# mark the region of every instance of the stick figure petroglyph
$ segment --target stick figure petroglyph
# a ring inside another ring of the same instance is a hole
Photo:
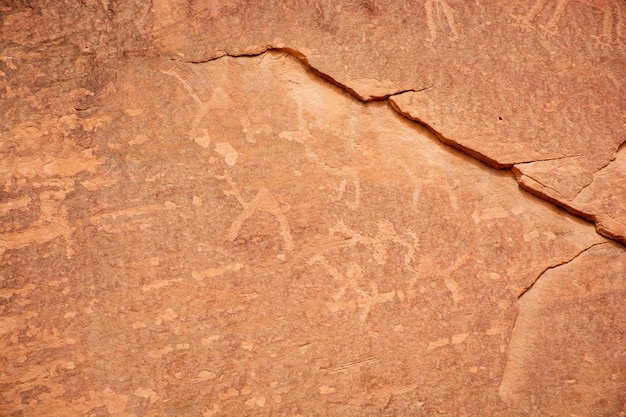
[[[441,11],[445,17],[448,26],[452,34],[448,39],[452,41],[458,39],[458,34],[455,23],[453,10],[445,0],[427,0],[424,6],[426,11],[427,24],[430,35],[429,43],[434,43],[437,38],[437,25],[436,21],[441,21]]]
[[[600,33],[592,36],[600,46],[610,46],[612,43],[617,42],[624,37],[624,25],[621,11],[619,5],[613,1],[599,0],[558,0],[554,2],[546,0],[536,0],[526,14],[522,16],[513,16],[517,21],[514,25],[524,30],[529,30],[534,29],[533,23],[543,11],[550,8],[548,4],[555,4],[552,10],[552,14],[546,24],[538,24],[539,28],[550,34],[556,34],[559,29],[559,24],[566,11],[568,4],[574,1],[603,13],[602,26]],[[616,37],[612,36],[615,31]]]
[[[332,176],[341,178],[340,185],[336,188],[337,194],[335,197],[331,197],[331,201],[343,201],[348,186],[348,182],[351,182],[353,189],[353,196],[352,200],[345,199],[345,203],[350,209],[354,210],[358,208],[360,204],[360,195],[361,191],[359,175],[357,170],[351,166],[343,165],[338,168],[331,167],[322,161],[319,156],[307,147],[306,152],[307,160],[316,163],[326,172]]]

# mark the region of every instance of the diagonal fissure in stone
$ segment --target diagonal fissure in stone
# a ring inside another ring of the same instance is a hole
[[[570,263],[580,256],[584,253],[588,251],[592,248],[599,245],[603,245],[608,244],[605,242],[597,242],[583,249],[577,253],[572,257],[568,259],[558,263],[550,266],[546,268],[540,273],[537,276],[528,286],[522,289],[522,290],[517,297],[518,301],[527,294],[535,285],[547,271],[551,270]],[[513,329],[515,326],[513,324]]]
[[[523,181],[524,177],[515,165],[527,163],[559,160],[576,157],[580,155],[571,155],[511,163],[502,163],[482,152],[462,144],[453,138],[445,135],[426,120],[414,117],[405,111],[394,101],[394,97],[407,93],[413,93],[426,91],[436,86],[434,84],[418,89],[407,89],[378,96],[370,97],[364,97],[347,85],[338,81],[337,79],[313,66],[305,54],[292,47],[270,47],[262,47],[260,50],[247,53],[235,54],[226,53],[219,57],[211,58],[206,60],[182,61],[194,64],[200,64],[210,62],[225,57],[237,58],[258,56],[270,52],[283,52],[292,56],[302,63],[307,70],[345,91],[362,102],[381,101],[388,100],[392,109],[405,118],[425,127],[442,143],[452,147],[478,161],[498,170],[511,170],[515,176],[521,188],[533,195],[541,199],[564,209],[576,216],[593,223],[598,223],[597,216],[578,209],[567,203],[567,199],[558,190],[543,184],[535,178],[525,175],[530,179],[543,187],[551,190],[556,195],[552,197],[536,189],[531,185]],[[606,228],[598,227],[598,232],[607,237],[624,244],[626,239],[618,233],[606,232]],[[624,146],[625,141],[616,148],[615,155]],[[579,191],[577,195],[594,182],[591,181]],[[615,156],[606,165],[598,170],[603,169],[615,160]]]

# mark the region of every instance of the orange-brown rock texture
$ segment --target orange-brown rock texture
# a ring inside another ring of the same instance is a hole
[[[0,416],[526,416],[626,416],[626,4],[623,0],[411,1],[173,1],[94,0],[54,2],[0,1]]]

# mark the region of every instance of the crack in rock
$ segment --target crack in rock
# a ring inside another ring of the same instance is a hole
[[[607,306],[614,306],[622,311],[619,294],[624,292],[623,273],[625,259],[622,247],[610,241],[593,243],[569,259],[544,269],[530,285],[523,289],[517,298],[518,311],[510,331],[506,362],[498,388],[500,398],[509,406],[522,410],[531,415],[562,415],[554,410],[566,410],[567,393],[574,389],[581,389],[582,380],[593,371],[604,370],[604,374],[597,373],[596,381],[604,380],[607,374],[615,378],[621,366],[614,360],[623,348],[623,320],[612,321],[620,314],[612,311]],[[599,399],[603,397],[608,404],[611,389],[624,391],[619,385],[606,385],[607,392],[598,392],[593,406],[580,410],[581,414],[588,415],[591,410],[598,410]],[[548,404],[537,392],[550,392],[561,399],[559,404]],[[588,341],[599,337],[602,349],[594,351]],[[569,367],[561,368],[561,363],[575,361]],[[553,407],[552,412],[547,412],[548,407]],[[607,295],[616,293],[616,298]]]
[[[512,171],[516,178],[521,188],[533,195],[558,207],[563,208],[570,213],[587,221],[594,223],[598,232],[604,236],[626,245],[626,238],[610,231],[606,233],[606,227],[599,227],[598,215],[586,213],[568,204],[568,200],[560,191],[546,185],[527,175],[522,174],[517,165],[566,159],[579,157],[579,154],[562,156],[509,163],[503,163],[481,152],[466,146],[444,135],[431,124],[424,120],[410,115],[405,111],[394,101],[394,97],[407,93],[411,93],[426,91],[434,88],[435,84],[418,89],[408,89],[375,96],[364,96],[352,88],[320,70],[311,64],[306,54],[294,48],[286,46],[260,46],[258,47],[249,47],[250,51],[241,53],[231,53],[219,50],[220,56],[197,60],[183,60],[172,56],[172,60],[195,64],[207,63],[225,57],[239,58],[259,56],[270,51],[283,52],[295,57],[312,73],[345,91],[362,102],[381,101],[387,100],[393,110],[405,118],[423,126],[432,133],[440,142],[453,148],[495,169]],[[532,187],[533,184],[524,181],[525,177],[558,195],[552,196]],[[606,165],[599,169],[596,173],[605,168],[615,159],[617,154],[626,143],[625,141],[617,147],[613,157]],[[591,181],[578,191],[578,194],[594,182]]]
[[[571,258],[569,259],[546,268],[533,280],[531,284],[524,288],[517,297],[518,301],[519,300],[532,289],[541,277],[548,271],[570,263],[587,251],[596,246],[601,245],[607,244],[607,242],[597,242],[583,249],[577,253]],[[514,323],[513,328],[516,327]]]

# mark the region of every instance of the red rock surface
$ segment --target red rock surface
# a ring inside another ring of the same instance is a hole
[[[522,408],[530,414],[539,415],[615,415],[624,402],[624,387],[620,381],[626,368],[623,343],[626,326],[623,318],[626,313],[626,306],[623,302],[626,288],[623,278],[624,253],[623,248],[615,245],[601,244],[591,248],[569,263],[550,269],[543,274],[530,291],[520,298],[519,314],[512,332],[507,363],[500,388],[500,393],[506,402]],[[603,345],[604,349],[594,349],[589,342],[594,341],[596,345]]]
[[[538,184],[525,182],[532,191],[544,193],[542,184],[556,184],[557,188],[551,193],[560,206],[573,208],[572,196],[590,184],[595,174],[615,157],[618,147],[625,142],[626,64],[625,31],[626,7],[624,1],[606,0],[548,2],[544,0],[500,2],[429,0],[420,2],[395,1],[385,7],[370,1],[350,2],[318,1],[290,6],[261,1],[251,3],[229,1],[208,6],[201,3],[155,6],[150,33],[158,49],[184,61],[202,61],[226,54],[237,55],[258,53],[269,48],[289,48],[318,71],[363,100],[369,100],[412,90],[391,100],[400,112],[430,127],[445,142],[495,167],[502,168],[522,164],[518,169],[531,169]],[[626,203],[616,211],[606,212],[598,204],[585,217],[592,221],[610,216],[617,221],[618,229],[598,228],[601,233],[624,241],[623,226],[626,222]],[[544,161],[553,161],[554,168],[547,170],[529,168]],[[619,200],[626,201],[626,195],[622,190]]]
[[[571,192],[567,199],[567,209],[577,215],[594,221],[599,232],[618,241],[626,242],[626,226],[623,215],[626,199],[626,148],[622,146],[613,160],[596,172],[586,186],[579,190]],[[563,190],[562,184],[541,183],[535,178],[549,178],[547,173],[552,169],[559,169],[561,164],[554,165],[550,162],[517,165],[513,170],[521,186],[544,199],[560,204],[565,198],[558,190]],[[578,167],[574,166],[569,172],[574,176]]]
[[[586,222],[552,204],[594,221],[602,234],[624,242],[624,156],[624,51],[623,2],[494,3],[438,1],[381,6],[370,2],[276,4],[272,2],[84,2],[43,6],[18,2],[0,6],[0,347],[0,416],[61,416],[378,415],[626,416],[624,289],[626,257],[623,245],[604,239]],[[516,180],[540,199],[519,189]]]

